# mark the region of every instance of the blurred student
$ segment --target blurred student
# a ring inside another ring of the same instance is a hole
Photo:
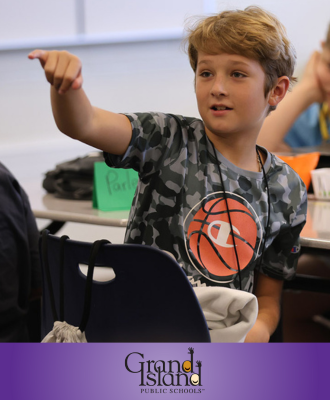
[[[286,152],[297,147],[317,146],[330,142],[330,114],[329,110],[330,102],[330,24],[324,41],[321,42],[321,52],[315,51],[310,58],[300,81],[294,88],[292,92],[287,94],[275,111],[270,114],[265,120],[260,132],[258,143],[272,152]],[[297,273],[330,278],[330,262],[329,257],[323,257],[305,254],[299,259]],[[319,297],[319,301],[314,301],[313,309],[315,313],[323,312],[324,304],[324,297],[314,294],[315,299]],[[325,316],[318,316],[321,323],[330,326],[329,321],[330,313]]]
[[[11,173],[4,165],[0,163],[0,279],[0,342],[29,342],[28,315],[30,302],[41,295],[41,272],[39,263],[38,242],[39,234],[34,217],[31,210],[27,196],[25,192]]]
[[[258,139],[258,144],[262,145],[272,152],[278,152],[289,151],[293,148],[308,146],[315,146],[330,142],[330,114],[329,110],[330,100],[330,26],[329,24],[326,40],[321,43],[321,52],[315,51],[307,64],[305,71],[301,80],[294,88],[292,92],[287,94],[276,110],[269,115],[265,120]]]

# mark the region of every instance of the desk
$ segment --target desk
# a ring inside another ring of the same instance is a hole
[[[307,220],[306,224],[301,233],[301,240],[300,240],[302,247],[318,249],[330,250],[330,201],[315,200],[314,196],[309,196],[308,201],[308,207]]]
[[[93,209],[91,201],[70,200],[60,199],[55,197],[51,194],[46,193],[42,187],[40,181],[36,180],[37,181],[31,181],[25,184],[24,187],[29,197],[32,210],[36,218],[67,222],[72,222],[119,227],[126,227],[127,225],[129,211],[116,211],[106,212],[95,209]]]
[[[25,184],[24,187],[28,194],[33,212],[36,218],[68,222],[74,222],[117,227],[126,227],[128,220],[129,211],[119,211],[105,212],[92,208],[92,201],[68,200],[55,198],[52,194],[47,194],[41,186],[40,180],[34,180]],[[323,249],[330,250],[330,201],[325,201],[315,200],[313,196],[309,196],[308,205],[308,213],[307,222],[301,234],[301,246],[308,248]]]
[[[308,200],[307,222],[301,233],[300,239],[300,243],[302,247],[302,254],[309,254],[317,256],[324,256],[329,257],[330,243],[330,201],[326,201],[316,200],[313,195],[309,195]],[[286,281],[284,284],[284,289],[295,290],[302,291],[300,290],[325,293],[330,293],[330,280],[310,275],[297,274],[295,278],[291,281]]]
[[[32,209],[36,218],[46,219],[58,222],[60,220],[60,225],[49,226],[50,231],[55,234],[64,222],[74,222],[117,227],[126,227],[128,220],[129,211],[125,211],[103,212],[92,208],[92,201],[80,201],[59,199],[50,194],[47,194],[41,186],[39,180],[31,181],[24,186],[29,196]],[[308,204],[308,211],[307,222],[301,234],[301,244],[303,253],[310,253],[318,255],[325,254],[329,257],[330,243],[330,201],[319,201],[310,196]],[[295,280],[285,282],[284,288],[294,290],[307,290],[330,293],[330,282],[324,279],[310,276],[297,275]]]
[[[52,194],[47,194],[41,186],[40,180],[34,180],[25,184],[24,187],[29,197],[32,209],[35,216],[37,218],[67,222],[74,222],[119,227],[126,227],[128,220],[129,211],[117,211],[105,212],[92,208],[92,201],[68,200],[55,198]],[[308,205],[308,213],[307,222],[301,234],[301,245],[304,247],[324,249],[330,250],[330,201],[325,201],[315,200],[314,196],[309,196]]]
[[[322,156],[326,156],[330,157],[330,144],[328,143],[323,143],[323,144],[316,146],[309,146],[294,148],[292,148],[292,154],[299,154],[306,153],[319,152]]]

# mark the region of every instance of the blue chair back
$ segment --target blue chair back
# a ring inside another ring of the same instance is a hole
[[[100,282],[93,280],[92,284],[90,313],[85,332],[88,342],[210,342],[210,337],[205,318],[193,289],[180,266],[171,256],[160,250],[145,245],[123,244],[104,244],[100,247],[94,266],[111,267],[116,277],[110,281]],[[71,325],[79,326],[82,318],[85,298],[86,277],[81,271],[79,264],[88,265],[91,251],[92,243],[83,242],[67,239],[63,248],[63,278],[59,273],[61,261],[61,245],[59,237],[47,234],[47,255],[56,308],[60,310],[60,294],[62,290],[64,300],[62,310],[64,320]],[[42,337],[52,330],[54,321],[50,299],[49,287],[46,277],[44,260],[42,260],[44,275],[43,284]]]

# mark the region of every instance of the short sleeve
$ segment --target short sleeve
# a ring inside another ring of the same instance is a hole
[[[299,185],[292,196],[296,201],[293,217],[288,222],[281,225],[280,229],[275,238],[264,253],[263,260],[260,271],[270,277],[281,280],[290,280],[294,278],[296,271],[297,264],[300,253],[300,234],[306,222],[307,206],[307,189],[299,177]]]
[[[132,138],[127,150],[123,156],[118,156],[107,153],[104,153],[105,161],[110,167],[121,168],[132,168],[141,174],[147,174],[159,169],[160,165],[173,154],[176,150],[181,148],[182,141],[181,128],[181,121],[180,117],[161,113],[138,113],[134,114],[125,114],[130,121],[132,126]]]

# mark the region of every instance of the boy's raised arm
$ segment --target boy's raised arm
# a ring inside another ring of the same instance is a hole
[[[267,116],[260,131],[258,139],[258,144],[265,147],[272,152],[288,151],[290,148],[283,140],[292,126],[301,113],[305,111],[309,106],[315,102],[322,102],[324,95],[317,77],[316,70],[316,66],[320,59],[320,53],[314,52],[306,66],[304,74],[301,81],[296,86],[291,93],[287,93],[285,97],[279,104],[276,110]]]
[[[39,59],[41,65],[45,72],[46,78],[51,85],[51,99],[53,114],[58,128],[66,135],[107,152],[120,155],[125,152],[131,139],[132,131],[130,122],[126,116],[103,110],[92,106],[89,101],[82,87],[82,66],[79,58],[65,51],[55,51],[35,50],[27,56],[31,59]]]

